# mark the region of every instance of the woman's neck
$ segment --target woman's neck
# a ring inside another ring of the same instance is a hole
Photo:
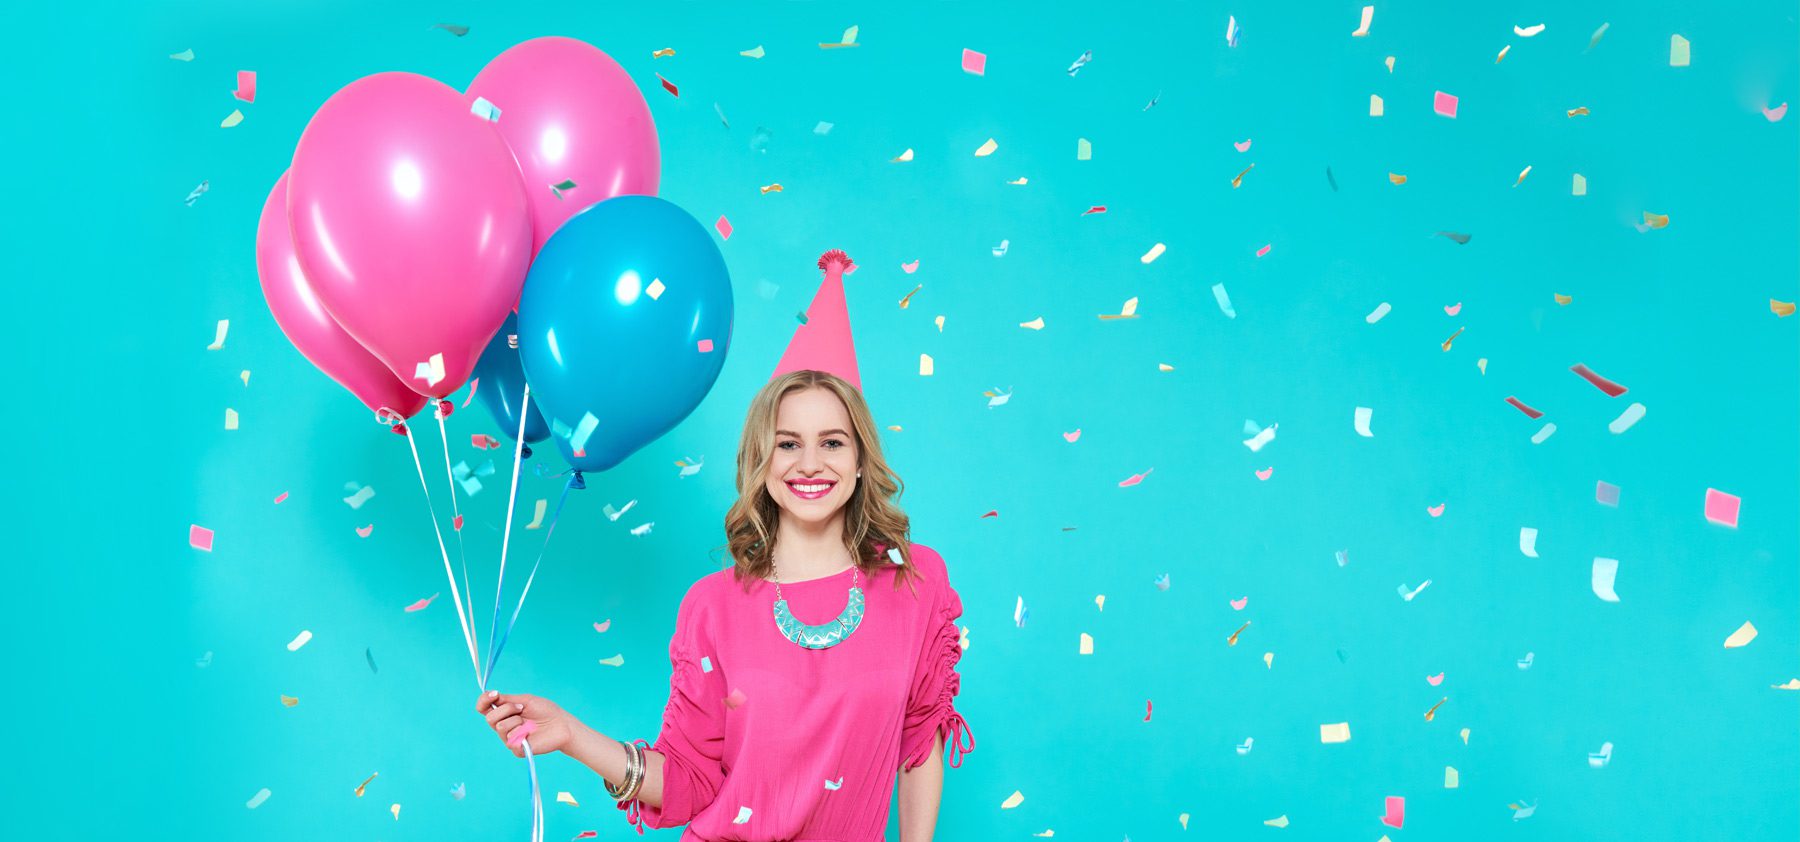
[[[841,512],[824,522],[812,526],[784,516],[779,526],[775,547],[772,551],[773,562],[780,577],[787,581],[801,581],[824,577],[843,571],[853,560],[843,544],[843,516]]]

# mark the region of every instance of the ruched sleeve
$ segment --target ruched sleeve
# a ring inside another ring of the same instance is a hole
[[[924,578],[920,591],[927,611],[926,628],[907,703],[901,743],[902,770],[911,770],[927,761],[937,743],[949,738],[949,765],[959,767],[964,756],[975,748],[973,736],[962,716],[954,709],[954,700],[960,688],[960,677],[956,669],[962,652],[956,620],[963,613],[960,597],[950,585],[943,559],[930,548],[915,544],[912,553],[913,563]]]
[[[685,824],[713,801],[725,778],[722,762],[725,728],[724,694],[717,691],[718,672],[708,672],[702,661],[709,656],[699,622],[703,610],[697,603],[696,589],[690,589],[678,611],[675,633],[670,642],[671,686],[659,737],[649,748],[664,756],[661,807],[650,806],[637,800],[615,802],[642,835],[645,825],[658,830]]]

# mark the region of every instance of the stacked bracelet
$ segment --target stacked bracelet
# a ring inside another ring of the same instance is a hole
[[[621,746],[625,748],[627,755],[627,767],[624,780],[616,788],[610,781],[603,781],[606,791],[618,801],[629,801],[635,798],[642,784],[645,774],[645,763],[642,750],[637,744],[620,741]]]

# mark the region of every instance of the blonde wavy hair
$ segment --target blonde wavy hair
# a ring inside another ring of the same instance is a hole
[[[737,458],[738,497],[725,516],[728,551],[734,563],[734,579],[747,590],[772,572],[772,551],[778,536],[780,506],[768,495],[766,479],[773,454],[779,404],[788,394],[820,388],[838,396],[850,418],[862,475],[845,507],[843,543],[865,578],[872,579],[880,569],[896,567],[895,588],[904,580],[913,585],[914,593],[919,575],[911,565],[909,519],[896,502],[905,485],[884,459],[877,429],[863,396],[855,386],[831,373],[817,370],[799,370],[773,378],[750,401]],[[895,565],[885,552],[876,550],[876,544],[898,549],[903,563]]]

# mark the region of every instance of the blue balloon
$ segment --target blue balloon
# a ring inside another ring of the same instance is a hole
[[[731,339],[734,300],[726,265],[708,229],[679,207],[657,197],[629,195],[598,202],[565,221],[537,254],[525,282],[518,315],[520,357],[536,403],[540,403],[558,449],[577,471],[605,471],[677,425],[697,406],[719,376]]]
[[[519,409],[523,404],[523,391],[527,381],[520,360],[520,351],[509,344],[509,337],[518,334],[517,315],[509,314],[504,323],[485,348],[473,372],[476,382],[476,394],[506,436],[510,439],[519,433]],[[534,443],[549,437],[550,429],[539,412],[535,395],[525,417],[524,441]]]

